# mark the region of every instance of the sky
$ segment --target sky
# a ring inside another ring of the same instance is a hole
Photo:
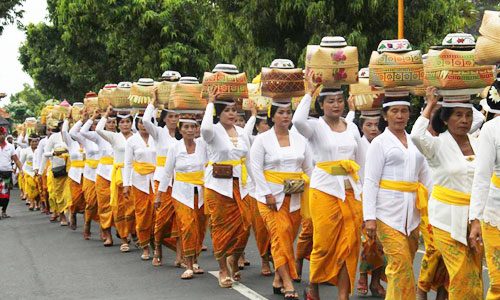
[[[25,40],[25,36],[24,32],[18,29],[16,25],[10,25],[5,27],[2,35],[0,35],[0,91],[9,95],[0,102],[0,106],[3,106],[8,103],[10,95],[18,92],[23,89],[23,84],[26,83],[33,85],[33,81],[29,75],[24,72],[18,59],[19,55],[18,50],[21,45]],[[47,12],[47,5],[46,0],[26,0],[23,5],[25,12],[22,21],[23,24],[46,22]]]

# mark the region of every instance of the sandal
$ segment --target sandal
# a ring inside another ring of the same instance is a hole
[[[150,255],[148,254],[142,254],[141,256],[141,260],[146,261],[150,259]]]
[[[156,267],[162,266],[162,263],[161,258],[156,255],[153,256],[152,265]]]
[[[193,268],[194,274],[200,275],[198,274],[204,274],[204,270],[198,265],[200,264],[195,263],[194,265],[193,263]]]
[[[181,279],[186,280],[192,279],[194,277],[193,274],[194,274],[193,270],[191,270],[187,269],[187,271],[186,269],[182,275],[181,274]]]
[[[226,277],[222,279],[219,272],[219,286],[222,288],[231,288],[233,283],[230,277]]]
[[[123,252],[129,252],[130,250],[130,248],[128,244],[122,244],[120,247],[120,251]]]
[[[372,297],[379,298],[385,298],[386,294],[386,290],[381,286],[379,286],[375,288],[371,286],[370,285],[370,289]]]
[[[358,295],[365,296],[368,294],[368,286],[367,277],[361,276],[360,277],[357,284],[357,291]],[[364,279],[364,280],[361,279],[365,278]]]
[[[187,265],[183,262],[175,261],[174,264],[175,267],[178,268],[187,268]]]
[[[272,286],[273,288],[273,294],[278,295],[282,295],[283,293],[283,288],[282,286],[278,287]]]
[[[60,226],[68,226],[69,225],[67,221],[61,221],[60,224]]]
[[[202,252],[203,250],[203,252],[208,250],[208,247],[206,245],[202,245],[201,250]]]
[[[53,223],[57,222],[58,216],[56,215],[54,215],[50,217],[49,221]],[[1,216],[5,218],[3,215]]]
[[[299,299],[299,297],[297,291],[293,290],[291,291],[284,291],[284,299]]]

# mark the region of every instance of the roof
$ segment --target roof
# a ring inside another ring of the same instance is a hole
[[[5,118],[1,117],[0,118],[0,126],[10,126],[10,124]]]
[[[2,108],[0,108],[0,117],[7,119],[10,119],[10,114]]]

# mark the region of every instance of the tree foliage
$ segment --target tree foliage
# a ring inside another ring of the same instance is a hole
[[[21,18],[24,11],[20,8],[20,6],[24,0],[4,0],[0,1],[0,34],[3,32],[4,26],[14,23],[17,19]]]
[[[10,114],[12,120],[16,123],[22,123],[26,118],[39,115],[44,103],[48,99],[45,95],[40,92],[40,90],[25,83],[23,90],[11,96],[9,104],[5,108]]]
[[[33,78],[44,94],[75,101],[80,100],[85,92],[91,89],[96,90],[109,82],[134,81],[141,77],[157,77],[166,69],[178,70],[184,75],[200,76],[219,62],[234,63],[252,77],[275,58],[289,58],[303,68],[306,45],[319,43],[322,36],[329,35],[343,35],[349,43],[359,48],[361,66],[366,66],[371,53],[382,39],[392,39],[397,37],[397,0],[382,1],[378,0],[186,0],[47,0],[51,24],[30,25],[27,29],[27,40],[20,50],[20,59],[25,69]],[[405,0],[405,36],[418,49],[427,50],[430,45],[439,43],[448,32],[465,31],[474,25],[479,17],[476,8],[489,1],[450,0]]]

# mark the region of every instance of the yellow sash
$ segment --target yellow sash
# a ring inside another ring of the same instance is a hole
[[[86,159],[85,162],[86,165],[93,169],[96,169],[98,167],[99,161],[100,160],[92,159]]]
[[[494,173],[492,176],[491,181],[495,187],[500,188],[500,178]]]
[[[81,160],[72,160],[71,163],[71,167],[76,168],[83,168],[85,165],[85,161]]]
[[[471,195],[458,191],[446,188],[438,185],[434,185],[432,192],[432,197],[437,200],[443,203],[452,205],[463,206],[469,206],[470,202]]]
[[[124,163],[117,163],[113,164],[112,174],[110,188],[110,204],[113,208],[118,206],[118,193],[117,186],[123,183],[122,168],[124,167]]]
[[[397,181],[381,179],[380,184],[380,188],[384,189],[397,191],[404,192],[416,192],[416,206],[422,213],[427,214],[428,191],[426,187],[422,183],[418,182]]]
[[[147,162],[142,162],[134,161],[133,163],[133,167],[134,171],[141,175],[147,175],[152,173],[155,171],[156,167],[154,164]]]
[[[247,180],[248,175],[246,165],[245,163],[246,159],[244,156],[241,160],[232,160],[217,162],[216,164],[232,165],[234,167],[241,165],[241,182],[243,186],[246,186]],[[209,162],[208,165],[212,165],[215,163],[213,162]]]
[[[349,175],[357,182],[359,181],[359,177],[358,172],[360,167],[355,161],[351,160],[340,160],[336,161],[332,161],[320,162],[316,164],[316,166],[331,175],[337,176],[340,175]]]
[[[165,167],[166,163],[166,161],[167,157],[165,156],[157,156],[156,165],[159,167]]]
[[[175,180],[178,181],[192,184],[197,185],[203,185],[204,183],[204,172],[205,171],[201,170],[200,171],[192,172],[188,172],[184,173],[176,172],[175,176]]]
[[[290,179],[294,180],[303,179],[305,182],[304,192],[301,195],[301,214],[303,218],[310,218],[309,203],[309,177],[305,173],[301,172],[284,172],[269,170],[264,170],[264,176],[266,181],[277,184],[284,184],[285,180],[290,180]]]
[[[113,165],[114,159],[113,157],[109,156],[104,156],[106,157],[101,157],[99,161],[100,164],[105,165]]]

